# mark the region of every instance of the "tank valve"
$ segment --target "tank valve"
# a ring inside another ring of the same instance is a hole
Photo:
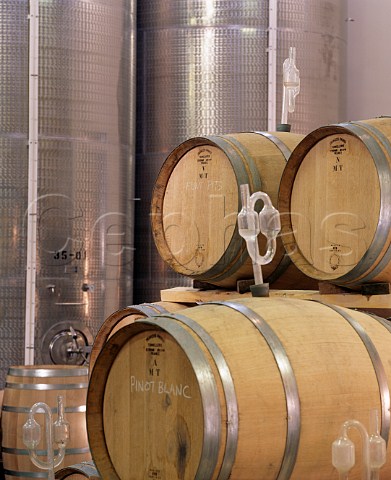
[[[93,336],[88,327],[82,323],[73,321],[71,325],[68,321],[63,321],[51,326],[44,336],[41,347],[42,362],[50,364],[59,364],[82,365],[88,363],[90,354],[92,349],[93,340]]]
[[[94,289],[94,285],[85,283],[83,283],[81,289],[83,292],[87,292],[91,291],[91,293]]]

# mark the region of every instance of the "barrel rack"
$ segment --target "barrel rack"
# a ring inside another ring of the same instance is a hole
[[[378,283],[362,285],[359,290],[351,290],[324,282],[319,282],[319,290],[286,290],[270,289],[269,296],[301,299],[310,300],[315,300],[348,308],[370,312],[388,319],[391,317],[391,288],[389,283]],[[208,284],[202,284],[199,282],[193,282],[193,287],[178,287],[161,290],[161,301],[165,301],[177,303],[197,304],[217,300],[231,300],[235,298],[240,298],[251,297],[251,292],[242,284],[238,284],[237,290],[226,290],[214,287]]]

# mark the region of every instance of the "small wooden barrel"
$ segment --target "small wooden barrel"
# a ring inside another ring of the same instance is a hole
[[[161,257],[175,272],[197,280],[228,288],[236,287],[237,280],[253,278],[253,266],[247,253],[245,241],[239,234],[237,226],[237,215],[241,209],[240,184],[249,184],[250,192],[263,191],[268,194],[276,207],[280,177],[292,150],[304,136],[285,132],[252,132],[226,135],[191,138],[180,145],[168,156],[161,169],[155,184],[152,196],[151,213],[152,229],[156,246]],[[314,284],[291,263],[279,238],[276,255],[271,263],[262,267],[265,282],[272,283],[274,288],[312,288]],[[261,255],[265,253],[266,239],[260,234],[259,239]]]
[[[199,305],[165,317],[141,319],[121,329],[106,342],[96,362],[90,380],[87,401],[87,428],[92,455],[102,478],[119,479],[163,478],[173,480],[215,479],[246,480],[304,480],[330,480],[338,477],[331,463],[331,446],[345,420],[357,419],[369,429],[370,410],[377,409],[381,420],[381,436],[388,441],[390,426],[391,341],[390,323],[365,313],[312,301],[278,298],[248,298]],[[356,448],[357,463],[348,479],[361,479],[361,448]],[[391,448],[387,447],[387,464],[380,473],[385,478],[391,478]]]
[[[389,207],[391,200],[390,166],[391,162],[391,118],[378,118],[368,120],[321,127],[304,138],[292,153],[282,176],[279,193],[278,208],[281,214],[282,237],[286,250],[294,263],[307,275],[315,279],[350,287],[372,282],[391,282],[391,235]]]
[[[87,436],[85,415],[88,380],[88,368],[64,365],[36,366],[13,366],[9,368],[6,380],[2,413],[2,450],[5,478],[10,480],[16,477],[29,479],[47,477],[47,472],[36,467],[32,464],[27,450],[23,442],[23,433],[22,428],[27,419],[31,407],[37,402],[44,402],[54,411],[53,420],[56,420],[57,404],[57,396],[62,394],[64,402],[66,420],[70,423],[70,439],[67,445],[64,461],[57,469],[91,459]],[[42,460],[46,460],[45,416],[41,413],[34,415],[35,420],[41,425],[41,442],[38,448],[38,453]]]
[[[55,479],[60,480],[68,479],[71,480],[83,480],[86,478],[92,480],[102,480],[93,462],[83,462],[79,464],[73,465],[63,468],[55,473]]]
[[[103,346],[112,335],[120,329],[127,325],[132,323],[138,319],[148,317],[152,317],[164,313],[174,312],[188,307],[184,304],[171,302],[155,302],[129,306],[123,309],[116,311],[107,318],[101,326],[95,338],[89,359],[89,374],[90,376],[96,360],[96,359]]]

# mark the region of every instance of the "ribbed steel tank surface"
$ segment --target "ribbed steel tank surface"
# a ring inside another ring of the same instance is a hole
[[[136,176],[136,242],[134,302],[158,301],[161,289],[190,284],[189,280],[172,272],[159,256],[153,240],[150,225],[150,204],[153,187],[161,166],[172,150],[184,141],[194,136],[227,134],[237,132],[268,130],[268,113],[275,109],[277,122],[281,120],[282,98],[282,65],[289,53],[289,47],[294,46],[297,53],[296,64],[300,71],[301,91],[297,99],[295,113],[289,116],[292,132],[306,134],[316,127],[344,120],[346,32],[346,2],[338,0],[280,0],[275,2],[263,0],[197,0],[185,2],[181,0],[143,0],[138,3],[138,49]],[[274,28],[276,35],[276,103],[269,109],[269,35]],[[277,9],[277,22],[273,27],[269,11],[275,5]]]
[[[39,74],[38,153],[36,274],[37,284],[35,299],[35,361],[39,363],[84,363],[81,355],[66,353],[72,337],[67,333],[72,325],[76,329],[77,341],[83,343],[86,330],[94,335],[109,314],[130,300],[132,288],[133,187],[134,183],[135,41],[135,2],[131,0],[55,0],[48,2],[39,2]],[[0,4],[0,233],[0,347],[1,353],[0,376],[4,377],[9,364],[23,364],[26,284],[26,252],[28,244],[27,224],[31,208],[28,204],[29,122],[29,2],[25,0],[2,0]]]

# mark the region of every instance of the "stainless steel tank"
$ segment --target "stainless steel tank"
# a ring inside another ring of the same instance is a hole
[[[293,132],[306,134],[319,125],[341,121],[344,117],[346,33],[345,29],[346,7],[345,0],[242,0],[194,0],[186,2],[179,0],[144,0],[139,2],[138,15],[138,48],[136,178],[137,213],[136,218],[134,303],[159,300],[161,289],[190,284],[189,280],[172,272],[159,257],[151,235],[149,214],[152,190],[160,167],[171,151],[183,141],[194,136],[258,130],[267,130],[270,111],[269,78],[271,58],[268,54],[271,30],[276,31],[276,80],[277,92],[272,105],[279,123],[282,106],[282,63],[288,56],[290,46],[296,46],[297,62],[301,79],[301,92],[296,102],[296,111],[289,117]],[[277,8],[276,26],[272,26],[270,11]]]
[[[87,346],[106,317],[115,310],[131,301],[132,284],[133,220],[135,80],[135,0],[54,0],[39,3],[39,80],[37,234],[37,246],[35,310],[35,363],[84,363],[83,353],[72,353]],[[10,364],[23,364],[25,319],[27,226],[29,211],[27,203],[28,176],[29,62],[29,2],[25,0],[3,0],[0,4],[0,183],[0,348],[2,352],[1,371],[3,379]]]

